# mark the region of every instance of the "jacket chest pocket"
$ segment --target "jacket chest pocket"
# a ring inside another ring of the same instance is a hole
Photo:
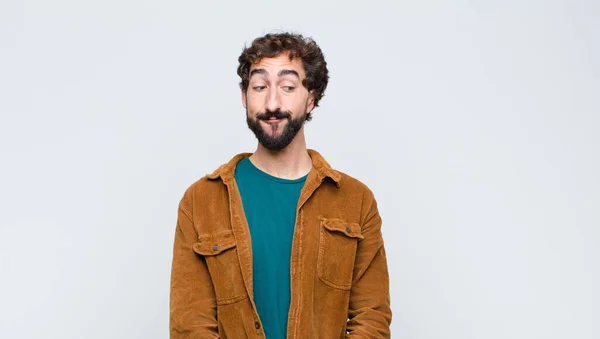
[[[338,289],[349,290],[351,286],[355,259],[358,242],[363,238],[359,224],[345,222],[340,219],[326,218],[322,218],[320,230],[318,259],[317,264],[317,273],[320,280],[327,285]]]
[[[235,239],[232,231],[228,230],[212,234],[203,234],[199,236],[198,242],[193,245],[193,250],[198,254],[204,257],[213,283],[218,305],[223,305],[233,303],[246,298],[247,296],[239,263]]]

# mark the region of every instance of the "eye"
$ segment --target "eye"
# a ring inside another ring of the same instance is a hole
[[[292,92],[295,88],[294,86],[284,86],[282,87],[284,91],[288,92]]]
[[[261,91],[265,89],[267,87],[262,85],[256,85],[258,86],[254,86],[252,87],[254,91]]]

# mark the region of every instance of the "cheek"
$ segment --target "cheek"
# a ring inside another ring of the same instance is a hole
[[[255,112],[261,110],[264,102],[265,101],[258,98],[255,96],[248,96],[246,100],[246,107],[249,112]]]
[[[307,98],[302,96],[298,96],[296,97],[290,98],[290,100],[286,102],[286,106],[287,108],[296,112],[304,111],[306,109],[307,103]]]

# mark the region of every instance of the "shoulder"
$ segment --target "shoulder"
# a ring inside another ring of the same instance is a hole
[[[354,200],[358,198],[372,198],[373,194],[370,188],[363,182],[357,178],[350,175],[331,166],[324,156],[320,154],[317,150],[309,149],[309,153],[313,161],[313,166],[318,172],[332,180],[337,188],[334,190],[336,195],[348,196]]]
[[[246,153],[236,154],[230,161],[221,164],[213,171],[211,173],[207,173],[193,182],[185,189],[182,200],[194,204],[211,201],[227,198],[227,191],[224,180],[233,179],[233,172],[235,168],[235,165],[247,155]]]
[[[338,171],[340,170],[334,170],[340,174],[340,188],[342,188],[363,191],[370,191],[369,187],[362,181],[357,178],[350,175],[344,172]]]
[[[359,200],[364,204],[370,205],[375,201],[375,197],[373,192],[369,186],[361,180],[346,173],[338,170],[333,170],[340,174],[339,186],[338,190],[341,195],[348,196]]]

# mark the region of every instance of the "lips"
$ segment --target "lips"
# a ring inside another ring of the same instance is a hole
[[[280,119],[273,117],[272,117],[268,119],[260,119],[263,121],[267,123],[276,123],[280,122],[285,119]]]
[[[265,112],[257,114],[257,118],[262,121],[269,122],[277,122],[281,121],[285,119],[291,119],[291,113],[289,112],[275,111],[267,111],[269,112]]]

